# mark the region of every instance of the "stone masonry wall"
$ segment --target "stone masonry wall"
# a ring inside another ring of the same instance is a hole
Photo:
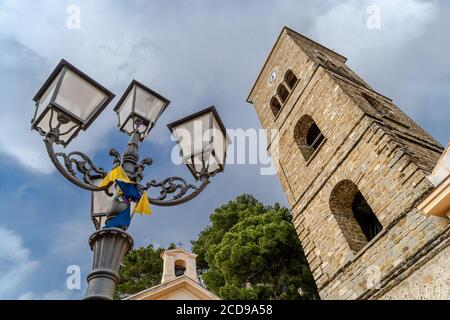
[[[296,44],[290,37],[281,46],[280,54],[276,54],[270,58],[268,65],[271,65],[261,75],[263,90],[257,90],[254,101],[257,112],[263,127],[268,130],[280,128],[288,116],[293,104],[302,93],[307,86],[310,79],[317,67],[308,57]],[[276,118],[273,114],[269,105],[271,98],[276,94],[278,86],[283,82],[284,76],[290,68],[299,80],[287,102],[282,107],[280,114]],[[274,70],[278,74],[274,82],[269,83],[267,79]]]
[[[416,270],[408,277],[381,297],[380,299],[386,300],[393,299],[403,299],[426,300],[431,299],[448,300],[450,296],[450,273],[448,269],[450,265],[450,247],[448,247],[439,253],[429,261]]]
[[[422,172],[389,138],[378,125],[373,124],[359,137],[355,134],[356,145],[346,147],[352,149],[348,155],[341,151],[335,153],[343,157],[330,162],[328,166],[318,174],[313,187],[307,191],[297,204],[293,205],[293,220],[315,279],[323,298],[354,298],[363,294],[367,288],[363,285],[368,281],[366,273],[379,267],[381,279],[392,272],[395,266],[409,259],[432,238],[439,235],[448,228],[448,220],[424,216],[413,209],[414,205],[432,187]],[[331,212],[329,204],[331,192],[336,184],[344,180],[350,180],[356,184],[376,214],[384,228],[379,237],[373,240],[363,251],[356,253],[351,250]],[[331,288],[336,290],[328,292]],[[329,172],[333,173],[328,177]]]
[[[438,271],[440,264],[448,255],[450,220],[425,216],[414,207],[433,187],[426,177],[435,165],[442,148],[430,135],[393,104],[391,100],[377,93],[345,65],[345,58],[324,49],[319,45],[285,30],[267,61],[248,99],[253,103],[265,129],[278,129],[278,134],[270,136],[268,152],[274,160],[278,160],[278,176],[292,209],[294,223],[321,296],[325,299],[385,299],[401,298],[405,293],[406,288],[429,279],[430,274],[420,270],[422,265],[428,266],[440,274],[445,271]],[[336,185],[345,180],[351,181],[362,194],[383,226],[383,230],[361,249],[361,241],[352,244],[344,234],[350,233],[330,208],[330,197]],[[305,115],[313,119],[325,138],[310,158],[306,160],[296,140],[296,126]],[[270,108],[269,103],[285,73],[289,68],[300,79],[276,118]],[[271,85],[267,79],[274,69],[278,72],[277,78]],[[330,66],[317,51],[324,51],[332,61]]]

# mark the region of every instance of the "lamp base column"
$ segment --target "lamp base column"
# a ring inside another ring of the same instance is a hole
[[[131,236],[123,230],[114,228],[100,230],[92,234],[89,239],[89,244],[93,253],[93,265],[92,272],[87,276],[88,286],[84,300],[112,300],[116,283],[119,278],[118,273],[122,261],[124,257],[133,247],[133,240]]]

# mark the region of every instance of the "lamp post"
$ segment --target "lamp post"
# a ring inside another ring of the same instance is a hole
[[[115,149],[111,149],[109,153],[113,158],[113,170],[108,174],[103,168],[96,166],[86,154],[78,151],[67,153],[54,151],[56,145],[67,146],[78,134],[81,130],[85,131],[105,108],[114,97],[112,93],[63,59],[55,69],[33,99],[37,104],[31,127],[42,136],[50,159],[58,171],[73,184],[91,192],[91,218],[96,230],[89,238],[89,243],[93,253],[93,270],[88,276],[88,286],[85,299],[112,299],[120,265],[124,257],[133,246],[133,239],[126,231],[130,222],[121,223],[123,219],[130,221],[132,217],[131,205],[138,201],[136,196],[128,196],[118,185],[118,179],[107,180],[116,169],[122,169],[124,173],[122,177],[144,201],[157,206],[175,206],[191,200],[203,191],[209,183],[211,177],[224,170],[226,151],[229,142],[225,128],[215,108],[211,107],[168,125],[180,148],[180,154],[197,184],[191,184],[181,177],[169,177],[161,181],[152,180],[142,184],[144,168],[152,164],[152,159],[147,157],[141,159],[139,152],[140,146],[170,102],[165,98],[137,81],[133,80],[120,99],[114,109],[118,116],[120,131],[129,135],[130,139],[122,155]]]

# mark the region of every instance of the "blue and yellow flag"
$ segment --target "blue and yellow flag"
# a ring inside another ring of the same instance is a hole
[[[131,183],[131,181],[121,166],[118,166],[109,172],[102,182],[99,185],[99,187],[104,187],[117,180],[120,180],[129,183]]]
[[[116,180],[116,184],[120,189],[122,193],[126,198],[130,199],[135,202],[140,201],[138,200],[142,197],[135,183],[131,183],[120,180]]]
[[[102,228],[127,228],[130,224],[131,220],[130,211],[130,207],[129,205],[126,209],[117,215],[107,220],[104,227]]]
[[[122,167],[118,166],[109,172],[102,182],[98,186],[103,187],[115,182],[116,188],[120,190],[119,194],[124,197],[127,201],[138,202],[134,209],[133,213],[136,213],[150,215],[151,213],[150,203],[146,192],[140,193],[136,183],[132,182],[126,174]],[[121,227],[128,227],[131,221],[131,207],[129,203],[127,208],[116,216],[108,219],[104,227],[104,228]]]
[[[150,215],[151,213],[150,203],[146,192],[143,192],[142,196],[141,197],[134,210],[135,213]]]
[[[118,185],[124,196],[132,201],[137,202],[136,206],[133,213],[136,213],[150,215],[151,213],[150,203],[146,192],[140,193],[138,189],[136,184],[132,183],[128,183],[120,180],[116,180],[116,184]]]

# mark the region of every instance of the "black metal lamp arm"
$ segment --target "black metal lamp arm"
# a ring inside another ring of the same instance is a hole
[[[98,187],[93,181],[106,177],[107,174],[102,167],[97,167],[87,155],[78,151],[67,153],[55,152],[54,147],[55,142],[59,137],[54,133],[50,133],[46,135],[44,140],[49,157],[56,168],[65,178],[77,186],[86,190],[93,191],[105,191],[109,196],[113,195],[107,191],[114,182],[102,187]],[[181,204],[191,200],[201,193],[208,186],[210,177],[205,167],[200,175],[200,180],[201,184],[197,186],[187,183],[183,178],[177,177],[170,177],[165,179],[160,182],[153,180],[145,185],[138,184],[140,190],[145,191],[155,189],[159,189],[159,196],[155,198],[148,197],[150,203],[159,206],[173,206]],[[123,165],[127,174],[131,176],[130,179],[139,181],[142,177],[144,167],[152,164],[151,158],[145,158],[138,165],[139,151],[139,143],[136,142],[136,137],[132,137],[122,159],[119,153],[115,149],[111,149],[109,153],[114,159],[114,163],[115,167]],[[81,174],[82,178],[77,175]],[[61,163],[60,158],[63,160]]]
[[[68,180],[79,187],[91,191],[101,191],[106,190],[113,184],[111,183],[103,187],[99,187],[94,184],[92,180],[103,178],[108,174],[100,167],[96,167],[88,156],[81,152],[77,151],[66,154],[61,152],[57,153],[54,150],[54,140],[51,136],[47,136],[44,140],[49,157],[57,170]],[[81,181],[74,169],[73,165],[75,165],[76,170],[83,175],[83,181]],[[64,166],[60,161],[58,157],[62,158],[64,162]]]
[[[160,182],[152,181],[148,183],[142,188],[145,190],[149,190],[152,188],[160,188],[160,196],[156,198],[148,197],[151,204],[159,206],[173,206],[181,204],[190,201],[202,192],[206,188],[209,183],[209,174],[203,174],[200,179],[201,183],[198,187],[191,184],[189,184],[183,179],[179,177],[171,177],[164,180]],[[191,189],[192,193],[188,193]],[[166,198],[170,195],[170,199]]]

